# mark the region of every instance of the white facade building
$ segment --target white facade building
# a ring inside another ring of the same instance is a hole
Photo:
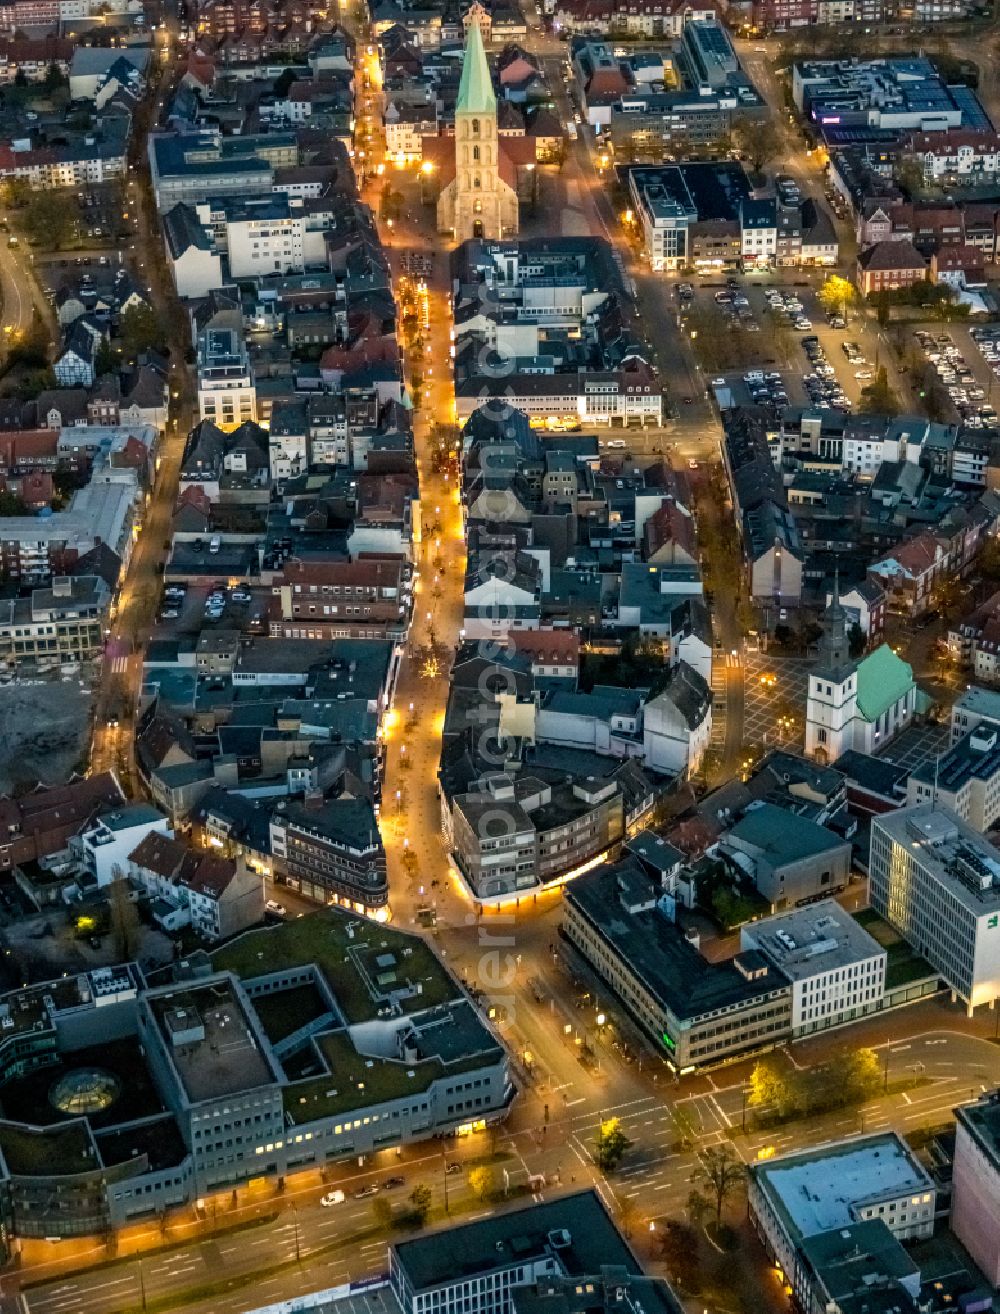
[[[197,360],[197,376],[199,413],[200,419],[210,419],[222,429],[234,429],[244,422],[256,420],[256,391],[253,372],[240,324],[209,328],[199,338]]]
[[[792,1036],[805,1035],[847,1023],[877,1009],[885,992],[886,951],[835,900],[829,899],[790,912],[754,922],[741,929],[741,949],[759,949],[792,983]]]
[[[983,1004],[992,1003],[1000,996],[1000,854],[984,838],[950,811],[930,803],[876,816],[872,818],[869,875],[870,903],[941,976],[970,1011]]]
[[[903,1140],[894,1131],[854,1138],[750,1166],[748,1185],[748,1202],[751,1218],[768,1251],[782,1271],[800,1308],[808,1309],[814,1274],[801,1252],[801,1242],[867,1220],[882,1220],[899,1242],[928,1238],[933,1234],[936,1193],[934,1182]]]
[[[103,814],[87,829],[70,841],[70,846],[102,887],[109,885],[114,879],[127,877],[129,870],[129,856],[145,836],[153,832],[168,836],[173,835],[168,819],[154,808],[145,804],[137,804]]]

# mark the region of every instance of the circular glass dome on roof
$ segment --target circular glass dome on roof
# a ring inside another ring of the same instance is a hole
[[[49,1090],[49,1101],[56,1110],[70,1116],[78,1116],[97,1113],[109,1108],[118,1098],[121,1089],[119,1079],[107,1071],[93,1066],[75,1070],[65,1074],[56,1081]]]

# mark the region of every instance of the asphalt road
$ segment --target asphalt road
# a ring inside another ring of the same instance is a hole
[[[161,567],[168,554],[182,458],[188,432],[198,415],[193,371],[184,360],[187,341],[170,341],[169,383],[171,392],[167,428],[157,444],[154,481],[108,629],[100,684],[96,690],[89,774],[115,769],[127,792],[136,792],[134,745],[136,708],[141,686],[143,653],[162,590]],[[175,293],[161,256],[159,221],[147,183],[148,173],[145,151],[134,146],[135,161],[142,183],[134,175],[129,178],[127,200],[136,223],[131,255],[143,278],[148,277],[152,303],[165,325],[175,323],[168,310]],[[171,65],[161,60],[150,95],[157,95],[171,76]]]
[[[29,268],[30,255],[21,247],[11,248],[5,239],[0,242],[0,303],[2,307],[4,334],[5,338],[14,339],[31,328],[36,312],[40,315],[54,339],[57,331],[55,317],[39,288]]]
[[[925,1020],[951,1021],[941,1004],[910,1009],[878,1024],[900,1032],[889,1046],[889,1083],[908,1082],[913,1088],[875,1098],[862,1107],[769,1130],[743,1130],[745,1066],[677,1084],[625,1065],[603,1041],[595,1041],[601,1067],[587,1072],[573,1059],[570,1082],[560,1084],[554,1071],[528,1091],[497,1146],[496,1185],[517,1193],[530,1175],[545,1174],[544,1199],[593,1183],[613,1210],[628,1212],[640,1236],[652,1221],[682,1214],[699,1152],[728,1141],[747,1163],[773,1151],[779,1154],[862,1131],[907,1130],[946,1123],[954,1107],[1000,1081],[1000,1049],[988,1040],[944,1030],[920,1030]],[[400,1173],[406,1186],[385,1195],[399,1204],[418,1181],[430,1185],[436,1206],[443,1208],[445,1181],[452,1217],[469,1218],[484,1212],[464,1172],[446,1176],[445,1163],[466,1161],[483,1152],[482,1137],[451,1145],[414,1147],[399,1157],[388,1151],[362,1168],[343,1164],[325,1185],[314,1176],[296,1177],[280,1197],[242,1193],[238,1209],[207,1219],[189,1245],[70,1277],[56,1277],[24,1293],[27,1314],[113,1314],[134,1306],[143,1289],[148,1301],[175,1302],[190,1314],[226,1314],[384,1270],[386,1237],[377,1233],[371,1200],[355,1200],[354,1191]],[[601,1118],[618,1116],[633,1145],[619,1169],[607,1178],[594,1171],[590,1151]],[[200,1301],[187,1301],[186,1291],[223,1275],[245,1281],[237,1290]],[[848,1041],[843,1034],[793,1047],[792,1061],[801,1065]],[[279,1209],[279,1216],[247,1231],[213,1234],[213,1227]],[[349,1195],[344,1204],[322,1209],[317,1197],[334,1185],[342,1185]],[[678,1135],[678,1105],[695,1144],[682,1149]],[[259,1268],[286,1262],[283,1272],[252,1280]],[[527,1027],[548,1028],[541,1008]],[[21,1280],[45,1272],[36,1268],[21,1272]],[[167,1239],[172,1243],[184,1234],[179,1226]],[[154,1228],[146,1241],[161,1239]],[[546,1058],[559,1048],[552,1040]]]

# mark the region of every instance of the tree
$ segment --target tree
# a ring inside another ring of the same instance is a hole
[[[140,927],[137,908],[132,896],[132,892],[121,868],[116,864],[113,868],[113,879],[109,888],[109,916],[112,941],[118,960],[129,960],[134,957],[140,938]]]
[[[687,1149],[694,1143],[695,1135],[695,1120],[688,1106],[681,1104],[675,1104],[671,1113],[671,1117],[676,1135],[675,1147],[682,1150]]]
[[[390,182],[386,182],[380,196],[379,214],[383,220],[396,220],[400,217],[405,199],[402,194],[394,190]]]
[[[780,136],[774,117],[770,117],[760,122],[745,122],[733,131],[740,151],[746,156],[755,172],[760,172],[768,161],[777,155],[781,146]]]
[[[119,330],[125,355],[130,359],[134,359],[142,353],[151,349],[162,349],[164,345],[164,336],[160,320],[150,305],[145,303],[128,307],[121,316]]]
[[[57,64],[54,63],[49,65],[42,85],[45,91],[50,93],[58,88],[68,87],[68,79],[65,74],[61,71]]]
[[[875,1051],[868,1047],[848,1052],[839,1059],[838,1071],[849,1101],[862,1102],[873,1095],[879,1088],[883,1080],[883,1070],[881,1061]]]
[[[24,178],[11,178],[4,181],[2,192],[4,205],[6,209],[20,208],[28,202],[32,194],[30,183]]]
[[[594,1155],[595,1161],[602,1171],[609,1172],[614,1170],[632,1143],[625,1134],[617,1116],[601,1122],[595,1140],[595,1148]]]
[[[75,201],[53,191],[39,191],[33,194],[27,205],[25,216],[25,228],[40,245],[52,250],[61,249],[71,235],[77,216],[77,207]]]
[[[685,1210],[692,1227],[701,1227],[707,1214],[711,1210],[712,1206],[705,1194],[696,1187],[691,1188],[685,1206]]]
[[[703,1152],[698,1166],[692,1175],[691,1181],[704,1183],[713,1202],[716,1226],[721,1223],[722,1212],[727,1199],[745,1178],[745,1166],[728,1144],[706,1148]]]
[[[788,1092],[787,1083],[772,1061],[765,1059],[757,1062],[751,1073],[747,1095],[747,1107],[759,1110],[768,1110],[780,1113],[788,1106]]]
[[[880,366],[874,380],[862,390],[860,410],[865,413],[892,416],[898,414],[900,407],[899,399],[889,384],[886,366]]]
[[[918,196],[924,191],[926,184],[926,177],[923,167],[916,157],[907,157],[898,162],[893,174],[894,180],[902,189],[911,200]]]
[[[816,297],[827,313],[832,314],[839,314],[846,317],[849,308],[855,303],[857,296],[856,288],[849,280],[838,275],[830,275],[819,290]]]
[[[411,1208],[411,1218],[419,1227],[425,1223],[430,1212],[432,1201],[432,1192],[430,1187],[422,1183],[415,1186],[409,1197]]]
[[[497,1180],[495,1171],[489,1165],[481,1165],[470,1170],[468,1177],[469,1185],[473,1192],[481,1201],[485,1202],[492,1198],[496,1191]]]
[[[678,1220],[667,1220],[659,1234],[659,1245],[661,1257],[670,1275],[683,1290],[697,1291],[701,1277],[698,1238],[695,1228]]]
[[[1000,579],[1000,537],[990,537],[985,542],[975,561],[976,567],[980,574],[989,579],[994,580]]]
[[[102,337],[96,350],[94,364],[95,377],[100,378],[116,371],[118,364],[118,357],[107,338]]]

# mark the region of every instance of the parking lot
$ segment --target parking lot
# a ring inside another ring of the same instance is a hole
[[[699,312],[714,310],[723,317],[727,329],[739,334],[747,359],[741,370],[706,368],[714,386],[721,379],[732,390],[734,404],[812,405],[822,408],[857,409],[864,388],[873,381],[877,331],[862,315],[829,315],[819,302],[818,290],[826,276],[825,271],[772,270],[767,273],[678,284],[677,297],[682,323],[697,324]],[[880,357],[887,366],[890,384],[906,402],[902,380],[894,373],[887,344]],[[761,395],[755,399],[751,383],[762,381],[746,376],[762,372],[766,388],[757,387]],[[849,358],[843,351],[845,343],[853,344]]]
[[[955,417],[967,428],[996,432],[999,426],[997,414],[990,401],[994,377],[1000,377],[1000,328],[977,328],[970,329],[968,338],[963,342],[952,332],[932,333],[928,331],[916,331],[914,336],[923,357],[935,372],[941,390],[946,394]]]
[[[165,588],[153,638],[165,638],[197,634],[203,631],[234,629],[249,633],[265,633],[269,589],[252,589],[248,586],[202,585],[187,586],[170,581]]]

